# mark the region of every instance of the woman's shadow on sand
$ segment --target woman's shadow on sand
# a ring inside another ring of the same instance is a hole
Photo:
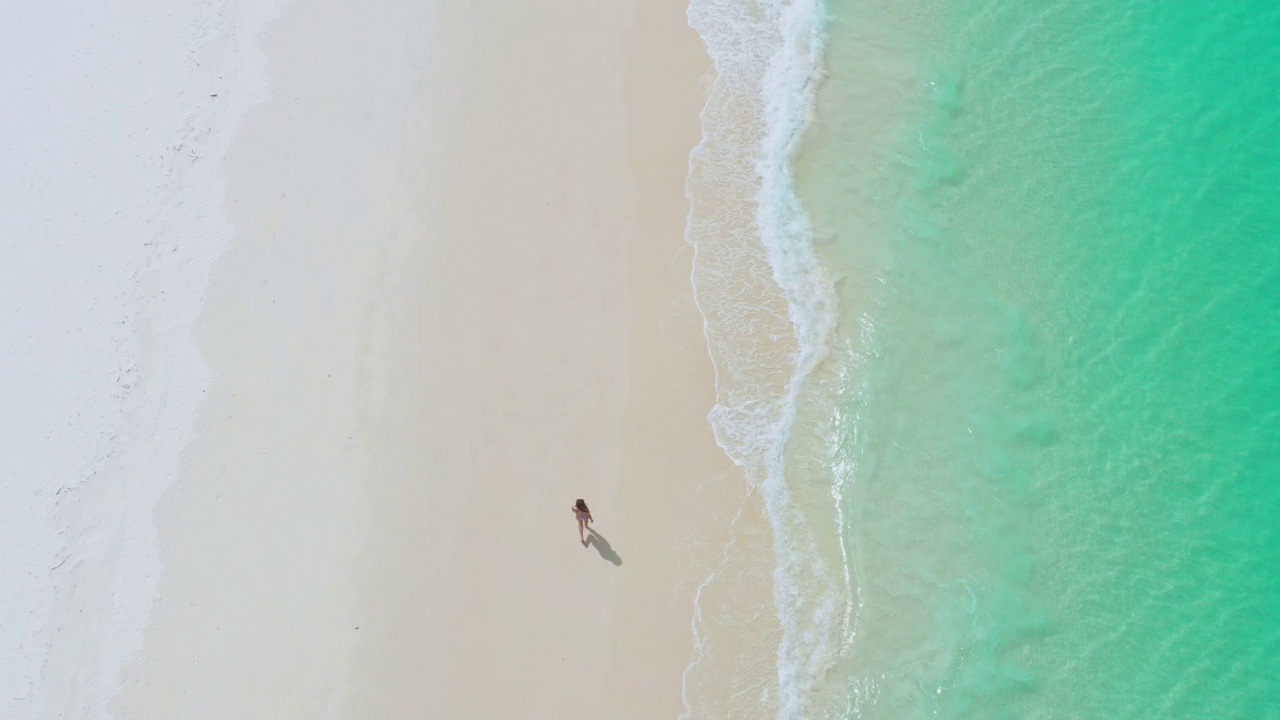
[[[608,541],[594,529],[588,528],[589,535],[583,546],[594,545],[601,557],[616,566],[622,565],[622,559],[612,548]]]

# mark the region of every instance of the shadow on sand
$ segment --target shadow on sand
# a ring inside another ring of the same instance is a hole
[[[616,566],[622,565],[622,559],[612,548],[608,541],[601,535],[593,529],[588,528],[589,535],[585,545],[594,545],[601,557]]]

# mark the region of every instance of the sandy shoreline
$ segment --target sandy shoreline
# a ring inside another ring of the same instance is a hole
[[[389,520],[373,543],[390,550],[372,555],[364,610],[383,621],[362,637],[354,714],[390,718],[410,707],[432,708],[443,716],[553,717],[572,707],[597,708],[613,717],[672,717],[680,713],[680,675],[692,651],[683,536],[693,521],[682,500],[687,490],[716,476],[727,465],[702,418],[711,402],[706,354],[679,355],[661,335],[661,318],[673,300],[688,294],[688,270],[675,260],[683,248],[685,158],[696,139],[697,80],[704,67],[696,36],[684,25],[681,4],[636,6],[637,15],[589,3],[556,4],[555,12],[511,3],[453,9],[436,17],[438,52],[469,69],[427,75],[436,112],[422,134],[455,139],[436,159],[440,184],[426,186],[418,200],[441,243],[426,242],[401,268],[410,277],[398,325],[415,328],[426,353],[401,355],[388,369],[390,386],[412,391],[390,399],[381,434],[403,434],[402,441],[374,460],[380,476],[402,480],[378,486],[373,515]],[[579,548],[568,505],[578,495],[591,502],[604,543]],[[674,380],[668,363],[701,363],[701,397],[688,398]],[[659,45],[667,50],[662,63],[644,59]]]
[[[708,64],[679,1],[615,7],[571,0],[531,7],[518,1],[423,8],[390,0],[358,7],[333,0],[298,0],[265,32],[272,99],[249,114],[227,160],[228,206],[237,235],[216,267],[197,335],[215,379],[175,484],[156,511],[165,568],[142,659],[128,670],[115,717],[553,717],[580,706],[616,717],[674,717],[681,712],[681,675],[692,658],[692,598],[706,565],[704,541],[720,514],[698,510],[743,489],[704,421],[713,400],[711,373],[688,283],[690,257],[683,240],[687,154],[698,139],[699,82]],[[579,495],[591,502],[601,536],[586,549],[579,545],[568,505]]]

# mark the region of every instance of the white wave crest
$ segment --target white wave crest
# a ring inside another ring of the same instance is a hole
[[[691,205],[686,237],[695,250],[693,284],[716,374],[717,404],[709,417],[719,443],[761,492],[775,538],[774,596],[784,633],[778,652],[778,712],[781,719],[807,717],[809,696],[831,661],[833,629],[847,622],[848,582],[831,580],[789,490],[785,450],[795,428],[803,387],[828,354],[838,315],[835,289],[813,247],[811,223],[794,189],[793,161],[810,119],[821,74],[824,9],[820,0],[693,0],[689,12],[690,25],[703,37],[718,75],[702,116],[703,139],[691,155],[687,191]]]

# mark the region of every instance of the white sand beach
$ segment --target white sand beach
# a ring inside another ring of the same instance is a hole
[[[219,69],[245,80],[245,113],[216,115],[228,142],[191,151],[214,175],[169,191],[216,220],[228,231],[202,274],[161,258],[126,291],[137,388],[127,393],[128,472],[88,478],[76,492],[86,507],[104,498],[143,529],[109,548],[72,538],[72,563],[47,575],[48,645],[30,693],[6,718],[547,718],[588,711],[614,718],[677,717],[682,711],[682,675],[694,656],[693,597],[745,485],[715,443],[705,416],[714,401],[712,373],[690,289],[684,180],[710,69],[681,2],[414,3],[407,0],[293,0],[278,15],[225,15]],[[598,534],[582,547],[569,506],[579,496],[591,505]],[[175,294],[200,311],[154,329]],[[189,226],[169,224],[164,246],[182,258]],[[113,606],[133,591],[133,621],[111,624]],[[198,398],[168,394],[191,365]],[[134,556],[151,558],[138,578],[118,566]],[[89,687],[108,654],[116,667]],[[257,103],[255,76],[270,93]],[[200,356],[180,355],[183,337]],[[152,491],[127,490],[134,476]]]

